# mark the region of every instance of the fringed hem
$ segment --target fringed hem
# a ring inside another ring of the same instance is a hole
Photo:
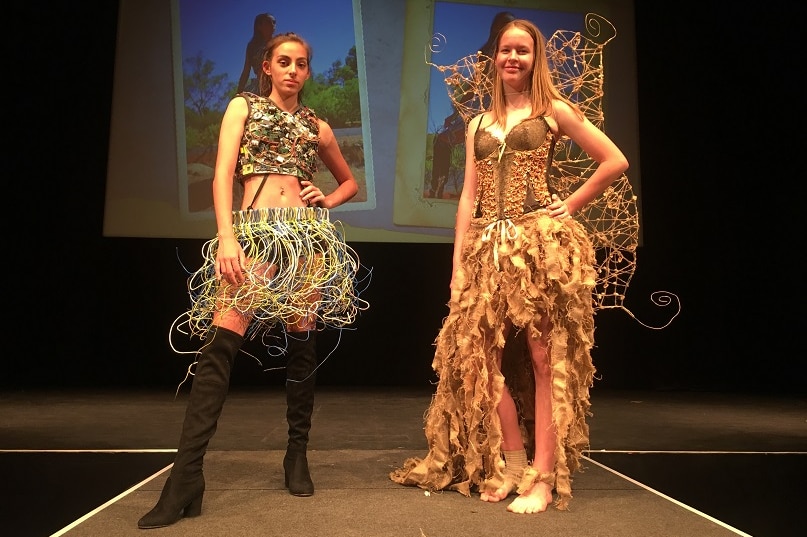
[[[192,305],[186,314],[189,333],[201,336],[207,332],[215,312],[235,311],[253,317],[247,336],[252,337],[272,329],[275,325],[291,323],[312,314],[323,328],[339,328],[353,323],[358,313],[369,306],[359,298],[358,272],[361,267],[357,253],[345,243],[341,230],[329,220],[329,209],[314,207],[293,207],[289,208],[267,208],[233,212],[233,230],[246,255],[245,283],[233,286],[214,277],[218,238],[207,241],[202,247],[203,265],[188,278],[188,290]]]
[[[515,219],[489,224],[473,221],[463,241],[462,267],[454,277],[459,290],[452,292],[448,315],[437,338],[433,368],[440,380],[425,418],[425,432],[429,447],[427,457],[410,459],[388,476],[397,483],[434,490],[449,489],[469,495],[471,490],[502,482],[501,426],[496,410],[506,382],[519,409],[521,425],[528,454],[534,450],[534,379],[528,349],[507,352],[525,332],[535,337],[541,334],[541,321],[547,314],[552,327],[549,335],[552,378],[552,419],[557,431],[555,477],[553,485],[559,495],[555,505],[565,510],[571,497],[571,473],[579,469],[581,452],[588,446],[589,389],[595,372],[590,355],[594,330],[592,294],[595,284],[594,251],[583,227],[573,219],[552,219],[542,210]],[[502,373],[496,359],[504,351]],[[506,326],[512,325],[512,344],[506,333]]]
[[[519,494],[526,492],[534,485],[539,482],[540,482],[554,486],[556,479],[556,475],[553,473],[542,473],[531,467],[524,468],[519,482],[515,491]]]

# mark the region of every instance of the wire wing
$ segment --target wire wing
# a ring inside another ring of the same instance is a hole
[[[588,230],[597,254],[597,286],[593,297],[595,309],[620,308],[636,318],[624,305],[625,296],[636,269],[636,254],[639,236],[639,220],[637,198],[627,177],[624,173],[598,197],[577,213],[574,217]],[[546,42],[546,51],[554,83],[563,95],[578,106],[590,121],[602,130],[605,122],[603,110],[604,83],[603,60],[604,47],[616,36],[616,29],[609,21],[600,15],[589,13],[584,18],[585,32],[558,29]],[[492,87],[493,59],[479,52],[463,57],[453,65],[443,66],[426,62],[443,73],[448,94],[465,123],[488,108]],[[596,168],[596,163],[567,137],[557,143],[549,178],[551,185],[561,198],[565,198],[589,178]],[[656,305],[668,306],[677,295],[663,291],[656,291],[652,298]],[[436,53],[434,44],[445,37],[436,33],[431,50]],[[649,328],[662,328],[674,319],[678,312],[663,326]]]
[[[595,292],[595,308],[623,308],[625,295],[636,268],[636,250],[638,246],[639,226],[637,200],[627,176],[622,174],[604,193],[574,215],[588,230],[597,251],[598,286]],[[604,93],[603,51],[605,46],[616,36],[616,30],[611,23],[599,15],[589,14],[585,17],[586,36],[581,32],[558,30],[547,40],[547,55],[554,82],[563,95],[578,106],[594,125],[603,130],[605,120],[602,106]],[[564,199],[590,177],[597,164],[567,137],[557,144],[551,175],[552,185]]]

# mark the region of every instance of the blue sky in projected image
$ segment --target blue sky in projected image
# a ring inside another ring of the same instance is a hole
[[[438,65],[451,65],[461,58],[475,52],[486,42],[494,16],[501,11],[508,11],[518,18],[529,19],[537,25],[546,38],[550,37],[554,31],[559,29],[576,31],[583,29],[584,13],[578,13],[518,8],[494,5],[477,5],[448,2],[435,2],[433,32],[441,34],[446,38],[438,53],[432,54],[431,62]],[[444,118],[452,113],[453,109],[443,79],[443,75],[435,68],[430,69],[430,86],[428,131],[433,132],[442,126]]]
[[[343,62],[349,50],[355,43],[352,0],[302,0],[291,2],[278,2],[243,0],[235,2],[223,2],[219,0],[179,0],[179,13],[182,56],[183,60],[200,52],[204,58],[212,61],[215,65],[214,74],[227,73],[230,81],[236,83],[243,67],[246,44],[252,36],[254,17],[260,13],[269,13],[276,18],[276,33],[292,31],[301,35],[313,48],[312,72],[316,74],[325,72],[336,59]]]

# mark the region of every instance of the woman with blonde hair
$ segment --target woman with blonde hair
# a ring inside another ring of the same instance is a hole
[[[571,474],[579,468],[580,452],[588,446],[589,389],[595,375],[590,353],[593,344],[594,316],[592,295],[596,279],[594,248],[585,228],[571,216],[601,194],[629,167],[622,151],[553,85],[544,37],[532,22],[518,18],[503,25],[495,41],[492,101],[488,110],[469,120],[466,132],[466,157],[464,183],[457,209],[449,312],[438,335],[433,367],[440,380],[424,421],[429,453],[423,458],[411,458],[389,475],[393,481],[432,490],[452,489],[467,495],[477,489],[483,502],[500,502],[515,492],[517,496],[506,508],[513,513],[539,513],[552,503],[565,510],[571,498]],[[597,163],[596,169],[578,188],[562,200],[551,186],[550,173],[555,144],[567,136]]]

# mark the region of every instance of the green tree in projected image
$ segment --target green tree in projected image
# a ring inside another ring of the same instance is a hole
[[[316,111],[319,116],[325,118],[332,128],[336,129],[361,125],[361,114],[359,90],[358,65],[355,46],[349,50],[344,63],[338,60],[332,63],[331,67],[323,74],[316,74],[306,84],[303,91],[302,99],[305,104]]]
[[[186,148],[189,157],[195,150],[207,148],[208,151],[217,144],[219,127],[226,105],[234,93],[236,84],[228,80],[227,74],[214,74],[215,66],[213,62],[202,57],[200,52],[184,61],[183,84],[185,111],[185,124]],[[212,156],[215,160],[215,151]]]

